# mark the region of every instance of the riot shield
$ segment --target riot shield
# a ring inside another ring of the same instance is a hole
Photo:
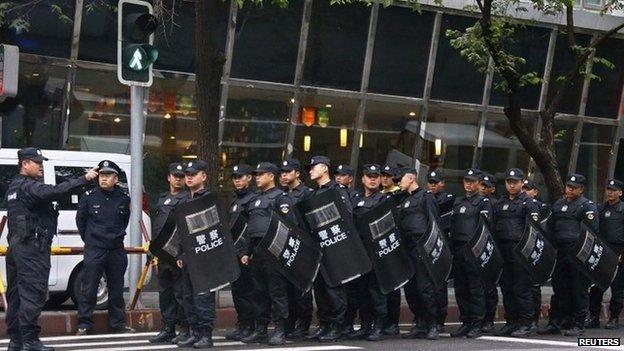
[[[180,243],[176,228],[176,223],[174,211],[171,211],[157,236],[150,242],[149,247],[150,252],[159,259],[175,266],[177,257],[180,255]]]
[[[503,261],[499,250],[486,223],[481,218],[476,232],[464,248],[468,250],[468,258],[477,266],[480,271],[482,279],[486,283],[496,285],[502,273]]]
[[[382,293],[387,294],[395,290],[400,288],[407,283],[414,273],[414,267],[407,253],[404,242],[402,242],[400,232],[395,220],[395,211],[396,205],[394,199],[389,199],[380,203],[368,212],[358,217],[355,224],[359,232],[368,251],[377,280]]]
[[[237,279],[240,273],[237,257],[227,223],[224,222],[222,213],[217,206],[217,198],[213,192],[178,206],[175,213],[179,237],[183,248],[184,262],[188,269],[195,293],[204,293],[213,292],[226,286]]]
[[[572,260],[587,277],[602,290],[607,290],[613,281],[617,272],[619,259],[617,254],[600,238],[589,228],[583,223],[581,226],[582,230],[581,235],[571,252]]]
[[[451,248],[445,235],[441,229],[437,221],[434,219],[430,221],[428,231],[417,241],[417,249],[419,256],[435,286],[439,289],[447,281],[451,272],[453,258]],[[431,214],[428,218],[434,218]]]
[[[243,251],[248,245],[249,241],[246,229],[248,224],[248,218],[245,214],[241,212],[233,213],[230,219],[230,230],[236,251],[239,252]]]
[[[278,269],[290,282],[304,293],[310,290],[321,265],[322,253],[317,242],[299,228],[287,222],[284,218],[273,212],[271,219],[266,235],[259,244],[259,248],[266,251],[269,257],[277,264]]]
[[[319,244],[323,253],[320,271],[329,287],[333,287],[343,284],[369,272],[372,266],[360,237],[354,229],[352,221],[343,201],[338,192],[333,188],[297,204],[310,230],[312,236]]]
[[[550,278],[555,267],[557,254],[556,250],[543,233],[539,224],[527,218],[525,229],[522,237],[518,244],[513,249],[514,253],[519,257],[519,261],[526,269],[529,273],[534,284],[539,285],[545,284]]]

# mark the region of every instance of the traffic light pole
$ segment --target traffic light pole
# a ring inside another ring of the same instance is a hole
[[[131,187],[130,191],[131,201],[130,232],[130,246],[142,246],[140,222],[142,217],[143,181],[143,148],[145,120],[143,104],[144,100],[144,88],[136,85],[131,85],[131,123],[130,138],[131,160]],[[143,255],[129,255],[129,264],[128,268],[129,276],[129,291],[131,296],[136,290],[137,284],[141,271]]]

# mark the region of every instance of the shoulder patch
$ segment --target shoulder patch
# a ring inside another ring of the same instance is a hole
[[[484,202],[489,202],[489,199],[485,197],[483,199]]]

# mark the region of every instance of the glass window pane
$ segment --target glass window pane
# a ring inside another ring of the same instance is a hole
[[[618,118],[618,113],[621,93],[624,80],[624,40],[620,39],[610,38],[604,41],[602,45],[598,46],[596,53],[596,57],[605,58],[615,65],[615,69],[610,69],[599,63],[594,63],[592,73],[597,75],[600,79],[593,79],[590,83],[586,111],[586,115],[591,116],[610,118]]]
[[[58,0],[56,1],[20,1],[2,2],[7,5],[13,3],[13,11],[2,10],[3,14],[3,21],[9,24],[19,16],[28,22],[27,29],[20,25],[9,27],[4,23],[0,28],[0,43],[18,46],[21,53],[28,53],[49,56],[69,58],[71,49],[71,39],[73,27],[73,20],[75,9],[75,0]],[[52,9],[53,4],[60,9],[61,13],[55,13]]]
[[[2,146],[19,148],[25,146],[34,146],[42,148],[51,148],[55,149],[59,147],[62,104],[63,94],[67,73],[66,65],[70,62],[50,64],[33,63],[20,61],[18,83],[19,87],[17,97],[9,98],[0,103],[0,116],[2,120]]]
[[[458,30],[462,31],[474,25],[477,19],[467,17],[451,15],[444,15],[442,21],[433,82],[431,94],[432,98],[436,99],[463,102],[478,103],[482,102],[483,91],[485,79],[485,75],[478,72],[475,66],[462,57],[457,49],[451,47],[450,40],[446,36],[446,30]]]
[[[13,165],[0,165],[0,209],[6,209],[6,192],[9,186],[13,179],[19,172],[17,164]]]
[[[358,100],[309,94],[303,94],[301,101],[301,108],[295,134],[295,139],[293,147],[293,155],[305,164],[313,155],[325,155],[331,158],[332,165],[349,164],[350,160],[354,121],[358,106]]]
[[[422,97],[428,61],[428,57],[435,13],[424,11],[420,14],[408,8],[392,6],[387,8],[380,8],[377,26],[369,87],[369,91],[379,93],[398,95]]]
[[[118,29],[117,20],[117,1],[112,0],[103,1],[101,5],[85,5],[83,11],[79,45],[78,59],[82,60],[111,63],[116,64],[117,60],[117,33]]]
[[[440,104],[430,104],[428,112],[422,154],[421,163],[428,165],[430,170],[442,168],[445,172],[447,191],[457,193],[463,193],[462,180],[465,169],[471,167],[474,150],[477,144],[479,113],[474,111],[462,110],[444,106]]]
[[[557,37],[548,95],[549,103],[559,88],[560,83],[557,80],[558,78],[566,75],[572,67],[574,60],[571,55],[568,46],[567,35],[561,34]],[[563,97],[560,101],[560,106],[556,111],[571,114],[578,114],[583,83],[582,77],[573,82],[567,89]],[[575,34],[577,45],[586,46],[591,38],[589,35]]]
[[[403,166],[412,164],[413,160],[414,146],[418,133],[413,131],[417,128],[421,110],[421,106],[413,105],[397,104],[369,101],[367,103],[363,129],[363,138],[359,153],[359,160],[358,171],[365,164],[370,163],[399,165]]]
[[[615,178],[620,180],[624,180],[624,140],[620,139],[619,149],[618,152],[615,170],[614,175]]]
[[[309,32],[303,79],[304,84],[325,86],[359,91],[360,87],[367,40],[370,8],[364,5],[355,4],[330,6],[330,0],[315,0],[313,6]]]
[[[510,50],[511,53],[526,60],[526,64],[521,66],[522,75],[531,72],[535,72],[539,77],[543,77],[544,68],[551,30],[545,28],[528,26],[526,27],[518,27],[516,31],[515,45]],[[540,95],[541,84],[529,85],[522,88],[522,107],[529,109],[537,109]],[[490,105],[508,106],[508,96],[503,92],[494,88],[501,80],[500,76],[495,74]]]
[[[556,156],[559,167],[559,171],[562,177],[566,177],[568,174],[569,163],[572,151],[573,141],[577,126],[577,122],[555,120],[554,127],[554,143]]]
[[[235,45],[232,61],[232,77],[288,83],[293,83],[296,64],[300,33],[303,4],[303,0],[290,1],[286,9],[282,9],[277,6],[266,3],[261,8],[248,2],[238,13]]]
[[[612,143],[615,130],[615,126],[608,126],[583,123],[582,141],[579,148],[579,153],[577,163],[577,172],[587,177],[587,184],[585,192],[585,196],[592,200],[599,202],[603,200],[603,191],[608,174],[608,167]]]

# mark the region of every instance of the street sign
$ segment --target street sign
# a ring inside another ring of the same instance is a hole
[[[158,57],[158,52],[153,45],[153,34],[158,26],[158,20],[153,14],[153,9],[151,4],[147,2],[138,0],[120,0],[118,6],[118,44],[117,49],[118,71],[118,78],[121,84],[147,87],[152,85],[152,66]]]
[[[18,87],[19,59],[19,48],[16,46],[0,44],[0,101],[3,101],[7,97],[14,97],[17,95]]]

